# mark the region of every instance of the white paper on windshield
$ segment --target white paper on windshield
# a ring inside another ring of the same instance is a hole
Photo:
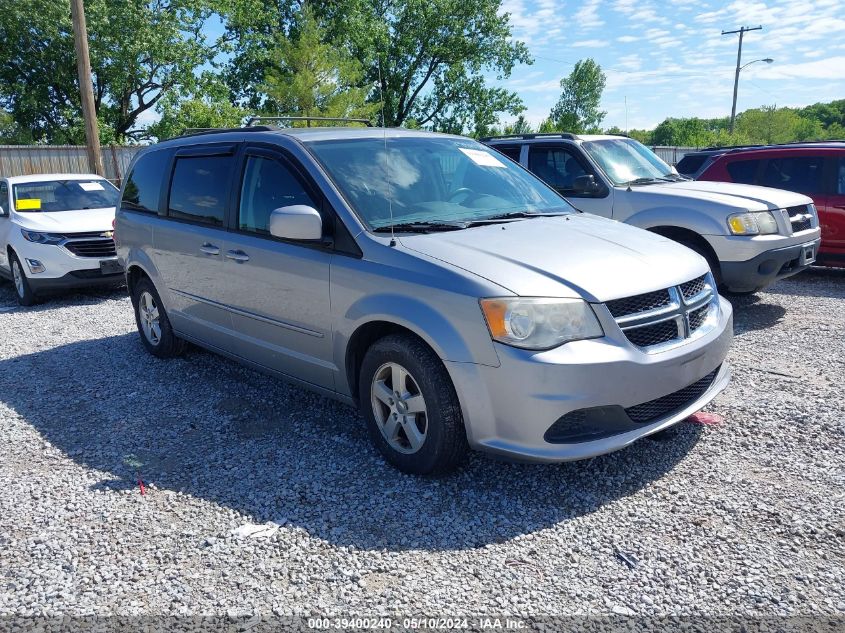
[[[94,182],[80,182],[79,185],[84,191],[103,191],[104,187],[100,183]]]
[[[481,166],[500,167],[504,167],[506,166],[493,155],[485,151],[465,148],[459,148],[461,152],[471,159],[474,163]]]

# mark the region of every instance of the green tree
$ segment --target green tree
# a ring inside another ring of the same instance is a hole
[[[308,4],[322,21],[329,41],[348,45],[351,55],[362,63],[364,72],[361,86],[377,85],[369,97],[370,102],[383,102],[383,124],[390,126],[412,125],[440,130],[481,132],[495,125],[498,113],[519,114],[523,104],[515,93],[488,85],[487,77],[507,78],[517,64],[532,62],[525,45],[513,40],[509,14],[501,11],[501,0],[350,0],[340,3],[329,0],[310,0]],[[281,35],[296,35],[296,9],[286,0],[251,0],[248,4],[230,0],[226,12],[226,36],[235,51],[226,68],[226,79],[234,98],[248,107],[265,109],[267,97],[254,91],[273,64],[269,53]]]
[[[86,0],[86,10],[96,109],[100,120],[107,129],[103,136],[121,141],[133,136],[139,117],[171,91],[190,92],[196,80],[195,70],[212,59],[214,47],[205,41],[202,30],[210,12],[205,0]],[[10,112],[18,125],[32,131],[34,139],[51,142],[83,142],[76,64],[69,6],[65,1],[14,0],[0,12],[0,106]]]
[[[160,99],[157,109],[161,116],[159,120],[148,128],[146,136],[160,141],[180,135],[190,129],[239,127],[247,116],[247,112],[229,101],[227,88],[207,75],[196,93],[186,97],[173,92]]]
[[[279,36],[273,58],[275,63],[267,71],[262,89],[279,114],[297,116],[351,117],[371,119],[379,107],[379,103],[366,103],[374,85],[365,83],[362,65],[341,45],[324,41],[325,35],[311,8],[307,6],[294,17],[296,27],[295,34],[290,37]]]
[[[560,82],[562,93],[557,103],[551,110],[550,118],[559,130],[575,133],[598,132],[606,112],[599,109],[602,94],[606,84],[606,76],[599,65],[592,58],[577,61],[571,74]]]
[[[747,137],[750,141],[768,144],[807,140],[813,140],[823,137],[823,125],[817,120],[804,118],[793,108],[777,108],[775,105],[756,109],[747,110],[737,115],[736,124],[736,129],[739,134]]]
[[[0,144],[14,145],[29,144],[33,142],[31,134],[27,131],[21,128],[14,120],[13,116],[8,112],[0,110]]]
[[[555,123],[552,119],[548,118],[542,121],[538,127],[537,132],[540,133],[549,133],[557,131],[560,131]]]
[[[521,113],[513,123],[505,126],[503,133],[506,135],[516,135],[533,133],[533,127]]]

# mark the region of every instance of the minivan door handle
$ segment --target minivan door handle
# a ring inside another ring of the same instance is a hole
[[[230,250],[226,252],[226,257],[235,261],[240,262],[245,262],[249,261],[249,257],[246,253],[241,250]]]
[[[207,242],[200,247],[201,252],[207,255],[219,255],[220,251],[220,248]]]

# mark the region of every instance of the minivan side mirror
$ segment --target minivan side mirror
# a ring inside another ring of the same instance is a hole
[[[279,238],[303,241],[316,241],[322,239],[322,220],[318,211],[307,205],[291,205],[273,210],[268,221],[268,228],[271,235]]]
[[[577,193],[591,194],[596,193],[600,190],[600,186],[596,181],[594,175],[590,174],[586,175],[582,175],[575,178],[573,184],[573,190]]]

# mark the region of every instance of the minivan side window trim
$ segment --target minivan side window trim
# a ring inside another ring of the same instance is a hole
[[[316,183],[307,173],[296,158],[286,149],[276,145],[259,143],[249,143],[244,145],[237,158],[236,177],[230,196],[230,207],[231,211],[228,228],[232,232],[245,234],[263,239],[318,250],[331,250],[339,254],[361,258],[363,253],[351,234]],[[240,228],[238,215],[243,182],[249,156],[264,158],[277,161],[290,172],[316,204],[324,223],[324,234],[330,239],[318,242],[306,242],[285,239]]]
[[[172,154],[166,171],[167,177],[162,191],[160,205],[161,212],[160,216],[168,221],[184,223],[227,232],[229,222],[231,218],[231,193],[236,169],[230,170],[226,193],[224,197],[224,222],[219,226],[205,222],[183,218],[174,217],[170,215],[170,197],[177,161],[181,158],[193,158],[219,156],[231,156],[234,165],[238,163],[236,154],[239,144],[206,144],[204,145],[182,147]]]

